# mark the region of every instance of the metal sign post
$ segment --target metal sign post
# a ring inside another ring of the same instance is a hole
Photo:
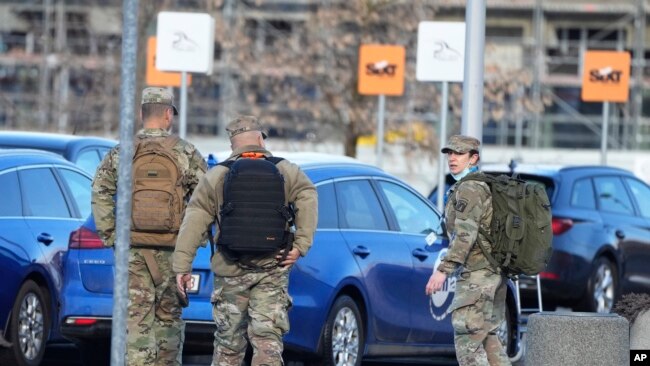
[[[117,192],[116,209],[115,271],[114,277],[113,304],[111,335],[111,366],[121,366],[125,364],[126,339],[126,323],[128,299],[128,265],[131,218],[132,180],[133,134],[136,64],[137,66],[138,0],[124,0],[123,5],[123,31],[121,71],[120,118],[120,144]]]
[[[467,2],[466,13],[467,37],[467,41],[465,45],[465,74],[463,88],[462,118],[461,129],[461,133],[482,140],[483,114],[484,74],[485,19],[486,13],[486,0],[473,0]]]
[[[442,81],[442,97],[440,117],[440,146],[442,147],[446,145],[447,139],[447,121],[448,99],[448,81]],[[444,154],[440,152],[439,166],[438,171],[438,181],[437,200],[436,205],[440,212],[444,210],[445,176],[445,169],[443,168]]]
[[[384,134],[384,122],[385,100],[385,95],[382,94],[378,96],[378,126],[377,130],[376,159],[376,164],[379,168],[382,166]]]
[[[181,77],[180,102],[179,134],[180,138],[185,139],[186,135],[187,125],[186,119],[187,121],[187,79],[188,75],[186,71],[181,71]]]
[[[603,118],[603,122],[601,136],[601,165],[606,165],[607,163],[608,136],[609,110],[609,101],[605,101],[603,104],[603,112],[602,110]]]
[[[419,23],[418,32],[418,39],[416,77],[418,81],[442,81],[439,137],[440,147],[446,146],[447,137],[448,92],[449,82],[462,82],[464,77],[464,59],[463,54],[465,47],[465,35],[466,27],[464,22],[435,22],[425,21]],[[437,208],[442,212],[444,208],[445,178],[446,167],[445,163],[446,159],[445,154],[439,151],[438,172]]]

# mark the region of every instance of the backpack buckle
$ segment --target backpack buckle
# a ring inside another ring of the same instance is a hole
[[[519,228],[521,223],[521,218],[518,216],[513,216],[513,228]]]

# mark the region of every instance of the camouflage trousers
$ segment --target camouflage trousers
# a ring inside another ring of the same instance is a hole
[[[247,273],[241,276],[227,277],[215,276],[214,283],[214,291],[212,295],[213,315],[216,325],[212,366],[240,366],[245,355],[247,344],[246,337],[250,340],[253,350],[252,366],[278,366],[283,365],[282,355],[283,349],[282,336],[289,330],[288,311],[291,305],[291,299],[287,293],[288,285],[289,268],[278,267],[269,271]]]
[[[456,355],[460,366],[492,366],[511,365],[497,334],[497,330],[501,325],[505,318],[506,278],[487,269],[482,269],[470,272],[466,271],[461,273],[456,283],[456,293],[452,305],[452,323],[454,330],[454,336]]]
[[[137,366],[148,365],[157,366],[182,365],[182,347],[184,339],[184,323],[181,318],[182,312],[176,289],[175,274],[171,268],[173,250],[137,249],[131,248],[129,259],[129,279],[128,283],[129,297],[127,327],[127,365]],[[148,250],[152,251],[162,278],[162,283],[156,286],[142,254],[142,250]]]

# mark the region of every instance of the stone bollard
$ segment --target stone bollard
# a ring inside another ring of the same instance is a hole
[[[546,312],[532,314],[528,319],[525,362],[525,366],[563,366],[567,365],[584,366],[606,366],[629,365],[629,325],[626,319],[615,314]]]
[[[650,310],[646,310],[638,315],[632,323],[630,327],[630,349],[639,350],[646,350],[650,349]]]

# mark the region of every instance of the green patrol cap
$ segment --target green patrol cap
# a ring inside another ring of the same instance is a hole
[[[228,132],[228,136],[231,138],[241,133],[252,131],[260,131],[264,139],[266,139],[267,135],[263,129],[262,126],[257,118],[253,116],[241,115],[243,116],[239,116],[230,122],[226,127],[226,131]]]
[[[470,151],[474,151],[479,152],[480,141],[473,137],[461,135],[455,135],[450,137],[446,145],[441,150],[442,153],[447,153],[453,151],[459,153],[466,153]]]
[[[168,105],[172,107],[174,112],[174,115],[178,115],[178,111],[174,104],[174,100],[173,93],[167,89],[159,87],[148,87],[143,90],[142,95],[142,105],[147,104],[159,104]]]

